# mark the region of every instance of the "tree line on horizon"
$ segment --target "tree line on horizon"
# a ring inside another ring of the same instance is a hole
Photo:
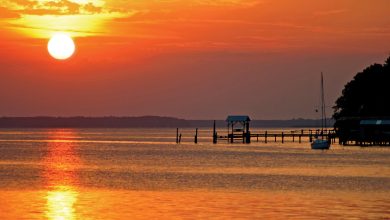
[[[205,128],[209,128],[213,126],[213,120],[194,120],[182,119],[171,117],[150,116],[132,117],[52,117],[0,117],[0,128],[194,128],[198,127]],[[316,119],[292,119],[288,120],[251,120],[251,126],[254,127],[314,127],[318,127],[321,121]],[[216,120],[216,126],[225,128],[226,124],[225,120]],[[328,120],[328,124],[332,124],[335,122],[329,119]]]

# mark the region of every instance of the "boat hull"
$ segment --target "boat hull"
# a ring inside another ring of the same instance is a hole
[[[330,142],[328,140],[324,140],[318,139],[316,140],[314,140],[311,144],[311,148],[314,149],[322,150],[326,150],[330,148]]]

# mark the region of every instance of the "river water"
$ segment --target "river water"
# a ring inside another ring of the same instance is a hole
[[[255,141],[248,145],[238,143],[232,144],[221,141],[215,145],[211,144],[211,130],[199,130],[199,144],[193,144],[194,129],[182,130],[183,140],[181,144],[175,144],[176,129],[1,129],[0,137],[0,219],[42,219],[63,220],[86,219],[346,219],[390,219],[390,148],[371,147],[369,148],[333,146],[327,151],[312,151],[307,139],[300,144],[289,139],[284,143]]]

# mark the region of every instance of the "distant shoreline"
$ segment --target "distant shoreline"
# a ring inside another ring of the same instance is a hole
[[[211,128],[213,125],[213,120],[190,120],[171,117],[149,116],[143,116],[141,117],[0,117],[0,128],[178,128],[196,128],[194,127],[203,128]],[[251,120],[251,127],[259,128],[302,127],[321,127],[321,120],[311,119],[293,119],[289,120]],[[226,127],[226,122],[223,120],[216,120],[217,127]],[[334,121],[330,119],[327,120],[328,127],[333,127]]]

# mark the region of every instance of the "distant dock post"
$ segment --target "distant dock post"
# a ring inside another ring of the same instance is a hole
[[[248,120],[245,124],[245,132],[244,136],[245,134],[246,143],[249,144],[251,143],[251,135],[249,127],[249,122]]]
[[[295,131],[291,131],[293,140],[294,143],[295,141]]]
[[[176,142],[178,145],[179,141],[179,128],[177,128],[176,133]]]
[[[301,133],[299,137],[299,143],[301,143],[301,139],[304,134],[304,130],[302,129],[301,128]]]
[[[196,128],[195,136],[194,143],[197,144],[198,142],[198,128]]]
[[[218,136],[217,138],[216,126],[216,122],[214,119],[213,130],[213,144],[217,144],[217,140]]]

